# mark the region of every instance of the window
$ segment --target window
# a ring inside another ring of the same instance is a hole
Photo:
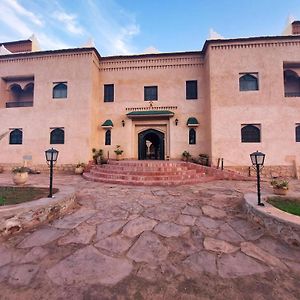
[[[239,83],[239,87],[240,91],[251,91],[258,90],[258,73],[248,73],[244,74],[240,74]]]
[[[6,102],[6,106],[7,108],[20,107],[32,107],[33,105],[34,91],[34,84],[33,79],[30,78],[22,80],[18,81],[18,83],[10,81],[8,82],[7,87],[7,98],[8,102]]]
[[[197,91],[197,80],[193,80],[191,81],[186,81],[186,99],[196,99],[198,98]]]
[[[158,87],[156,86],[145,86],[144,89],[144,99],[145,101],[149,101],[158,100]]]
[[[111,130],[106,130],[105,135],[105,145],[111,145]]]
[[[291,70],[285,70],[284,73],[284,87],[285,97],[300,97],[300,79],[297,73]]]
[[[64,133],[64,129],[62,128],[56,128],[52,130],[50,134],[50,144],[64,144],[65,135]]]
[[[295,133],[296,138],[296,142],[300,142],[300,124],[296,124]]]
[[[23,135],[22,130],[23,129],[14,129],[10,132],[9,139],[9,144],[14,145],[18,145],[22,144]]]
[[[55,83],[53,89],[53,98],[67,98],[67,84],[66,82],[62,82],[60,83]]]
[[[246,125],[242,125],[241,132],[241,142],[244,143],[257,143],[261,142],[260,131],[260,126],[259,124],[253,125],[255,124],[250,124]]]
[[[105,84],[104,87],[104,102],[114,102],[114,84]]]
[[[194,128],[190,128],[189,131],[189,143],[190,145],[195,144],[196,144],[196,130]]]

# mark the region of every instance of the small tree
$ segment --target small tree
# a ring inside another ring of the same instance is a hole
[[[190,157],[191,159],[191,155],[188,151],[184,151],[182,154],[182,159],[185,161],[189,161]]]
[[[94,148],[92,149],[93,155],[93,159],[96,165],[97,164],[101,164],[101,161],[103,161],[103,150],[101,149],[98,150]]]
[[[116,159],[119,160],[120,154],[121,156],[124,151],[122,150],[120,145],[116,145],[116,149],[114,151],[116,155]]]

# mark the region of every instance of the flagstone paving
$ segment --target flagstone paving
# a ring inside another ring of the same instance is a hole
[[[247,221],[243,208],[243,192],[256,191],[254,182],[219,181],[197,184],[190,186],[164,187],[138,187],[122,186],[85,181],[81,176],[55,175],[55,186],[71,185],[76,188],[79,207],[62,218],[1,240],[0,251],[0,299],[73,299],[262,299],[300,299],[300,248],[292,247],[268,235],[264,229]],[[45,174],[30,176],[29,184],[47,186],[49,177]],[[0,174],[0,185],[11,183],[10,173]],[[270,191],[268,184],[263,182],[263,191]],[[300,188],[300,182],[293,182],[295,190]]]

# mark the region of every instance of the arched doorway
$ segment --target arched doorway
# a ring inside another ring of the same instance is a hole
[[[143,131],[138,134],[138,156],[139,160],[144,160],[148,159],[157,160],[164,160],[164,133],[161,132],[153,129],[150,129]]]

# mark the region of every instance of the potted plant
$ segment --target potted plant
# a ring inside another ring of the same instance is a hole
[[[274,194],[281,195],[285,195],[287,194],[289,182],[287,180],[281,179],[273,179],[271,182],[271,186],[272,184]]]
[[[76,175],[80,175],[84,172],[85,164],[83,163],[78,163],[75,168],[75,173]]]
[[[209,156],[206,154],[199,154],[199,162],[201,165],[208,166],[209,164]]]
[[[96,165],[97,164],[101,164],[104,159],[103,156],[103,150],[101,149],[98,150],[94,148],[92,149],[93,155],[93,159]]]
[[[120,157],[124,151],[122,150],[120,145],[116,145],[116,149],[114,151],[116,154],[116,160],[120,160]]]
[[[182,154],[182,160],[188,162],[191,157],[191,155],[188,151],[184,151]]]
[[[28,168],[24,167],[16,167],[12,169],[13,175],[13,182],[17,185],[25,184],[27,182],[28,176]]]

